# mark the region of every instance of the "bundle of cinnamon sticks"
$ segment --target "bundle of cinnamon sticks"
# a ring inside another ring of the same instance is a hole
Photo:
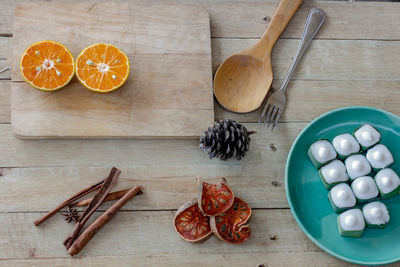
[[[143,188],[142,186],[135,186],[129,189],[110,193],[110,190],[117,181],[121,173],[117,168],[113,167],[107,178],[96,183],[84,189],[66,200],[60,204],[54,209],[49,212],[39,219],[34,222],[35,226],[39,226],[43,222],[55,214],[66,206],[87,206],[82,216],[80,217],[75,226],[74,231],[69,234],[63,243],[71,256],[78,254],[97,232],[131,199],[136,195],[142,192]],[[94,221],[82,232],[84,226],[91,216],[104,201],[108,201],[111,200],[117,200],[114,204]],[[94,197],[78,202],[75,201],[96,190],[99,190]]]

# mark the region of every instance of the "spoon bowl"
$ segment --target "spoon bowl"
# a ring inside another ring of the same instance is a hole
[[[267,94],[273,79],[272,68],[270,62],[265,63],[258,59],[249,55],[243,54],[237,54],[230,57],[221,64],[216,73],[214,81],[214,94],[222,106],[227,109],[235,112],[242,113],[250,112],[258,108]]]
[[[282,0],[277,9],[274,16],[260,40],[250,48],[233,55],[224,61],[219,67],[214,78],[214,94],[219,103],[225,108],[231,111],[239,113],[245,113],[253,111],[260,107],[263,101],[269,92],[273,78],[270,56],[272,48],[275,43],[303,1],[304,0]]]

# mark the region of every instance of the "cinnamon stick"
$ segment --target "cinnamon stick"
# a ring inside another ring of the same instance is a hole
[[[121,171],[114,167],[113,167],[109,175],[102,185],[98,193],[94,197],[86,209],[78,223],[77,223],[73,232],[69,234],[67,238],[64,240],[63,244],[69,249],[72,244],[79,235],[80,232],[84,226],[87,221],[104,200],[106,196],[109,192],[118,179]]]
[[[140,191],[143,189],[141,186],[136,186],[131,188],[128,192],[101,215],[88,227],[84,230],[80,236],[75,240],[68,250],[68,253],[73,256],[79,253],[84,247],[93,237],[112,217],[132,198]]]
[[[104,202],[109,201],[111,201],[119,199],[125,195],[130,189],[126,189],[124,190],[112,192],[107,195],[104,200]],[[87,206],[93,199],[94,198],[89,198],[76,203],[72,204],[72,206],[79,207]]]
[[[46,214],[34,222],[34,226],[38,226],[43,222],[48,219],[59,211],[63,208],[71,203],[76,201],[80,198],[99,188],[104,183],[104,179],[86,188],[64,201],[60,204],[54,209],[50,211]]]

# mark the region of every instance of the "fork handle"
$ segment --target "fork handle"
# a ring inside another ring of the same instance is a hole
[[[280,88],[278,89],[281,90],[286,91],[286,89],[290,79],[294,72],[300,60],[305,52],[309,46],[312,40],[315,36],[323,24],[326,16],[324,11],[317,8],[315,8],[310,11],[306,21],[305,27],[295,56]]]

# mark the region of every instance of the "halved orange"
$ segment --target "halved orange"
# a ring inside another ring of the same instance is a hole
[[[81,52],[76,61],[76,75],[80,82],[87,88],[93,91],[104,93],[113,91],[123,85],[128,78],[130,69],[129,60],[125,53],[114,45],[108,44],[97,43],[86,48]]]
[[[45,91],[53,91],[61,88],[70,82],[74,74],[75,68],[74,59],[70,51],[63,45],[57,42],[45,40],[33,44],[28,47],[23,54],[20,61],[20,67],[21,73],[25,81],[32,86],[37,89]]]

